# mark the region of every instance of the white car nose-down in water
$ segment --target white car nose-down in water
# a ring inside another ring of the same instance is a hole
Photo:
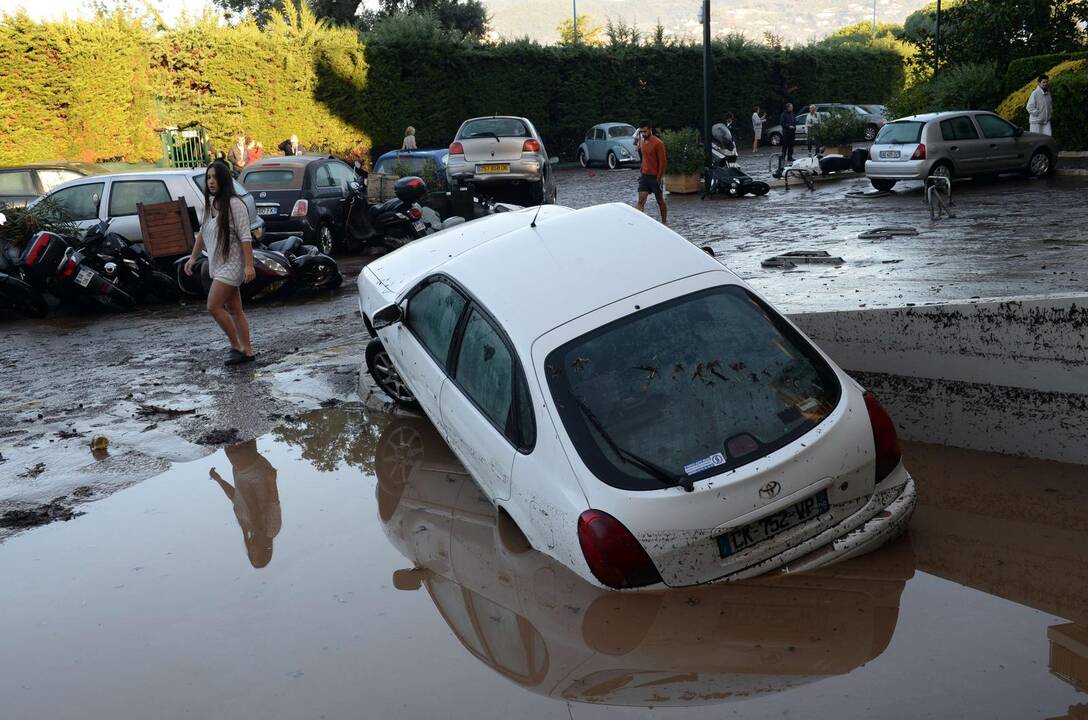
[[[491,501],[518,526],[531,545],[595,584],[613,588],[690,585],[819,567],[875,548],[903,531],[915,503],[914,483],[902,464],[894,425],[877,400],[837,367],[792,324],[725,267],[670,230],[626,205],[604,205],[579,210],[550,206],[496,215],[428,236],[368,265],[358,278],[360,309],[375,338],[366,350],[368,368],[380,387],[399,401],[418,403]]]

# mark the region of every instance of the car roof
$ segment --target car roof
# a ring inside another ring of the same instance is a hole
[[[905,121],[909,121],[928,122],[934,120],[942,119],[965,114],[978,114],[997,115],[991,111],[983,110],[955,110],[920,114],[897,118],[892,122]]]
[[[730,281],[737,281],[723,266],[676,233],[628,205],[616,203],[575,210],[558,206],[542,206],[534,228],[532,224],[537,208],[498,214],[458,226],[415,243],[371,264],[370,269],[398,296],[432,273],[442,272],[457,281],[495,317],[517,347],[526,348],[538,337],[575,318],[629,296],[678,279],[711,271],[726,272]]]
[[[315,161],[324,160],[338,160],[338,158],[325,155],[296,155],[292,156],[274,156],[258,160],[246,165],[243,172],[264,167],[304,167]]]
[[[598,127],[607,129],[607,128],[619,126],[627,126],[634,127],[634,124],[630,123],[622,122],[604,122],[596,124],[593,128],[598,128]]]
[[[90,163],[67,161],[50,161],[48,162],[35,162],[22,165],[0,167],[0,171],[42,170],[55,169],[63,169],[77,171],[85,175],[100,175],[108,172],[100,166]]]
[[[404,157],[413,157],[438,158],[448,154],[448,148],[441,148],[439,149],[394,150],[382,154],[378,159],[378,162],[391,158]]]

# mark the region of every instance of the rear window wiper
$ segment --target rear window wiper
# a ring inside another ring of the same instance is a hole
[[[496,133],[492,132],[481,132],[477,133],[474,133],[468,137],[473,139],[478,138],[489,137],[493,137],[497,142],[501,142],[500,137]]]
[[[576,403],[586,418],[593,426],[600,436],[620,459],[642,470],[663,484],[669,487],[681,486],[685,491],[690,492],[694,491],[693,482],[689,477],[676,475],[648,460],[634,453],[619,446],[608,432],[604,429],[603,425],[593,412],[578,398],[574,398]]]

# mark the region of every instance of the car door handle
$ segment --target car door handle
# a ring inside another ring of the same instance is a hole
[[[959,146],[951,146],[950,149],[952,151],[957,151],[959,150]]]
[[[998,147],[999,146],[995,143],[992,143],[988,146],[992,149],[997,149]]]

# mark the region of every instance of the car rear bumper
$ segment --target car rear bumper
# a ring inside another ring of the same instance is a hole
[[[878,179],[901,180],[924,180],[929,174],[929,169],[934,162],[928,160],[906,161],[890,161],[868,160],[865,165],[865,172],[868,177]]]
[[[543,163],[538,160],[517,160],[515,161],[495,161],[495,163],[481,163],[465,161],[455,162],[450,162],[447,167],[447,177],[451,180],[458,175],[471,175],[471,181],[479,183],[502,183],[518,181],[523,182],[540,182],[542,178]],[[488,164],[509,165],[509,172],[478,172],[479,166]]]
[[[292,218],[288,219],[269,220],[264,223],[264,237],[270,239],[280,239],[292,236],[301,236],[308,237],[313,234],[313,229],[306,218]]]

